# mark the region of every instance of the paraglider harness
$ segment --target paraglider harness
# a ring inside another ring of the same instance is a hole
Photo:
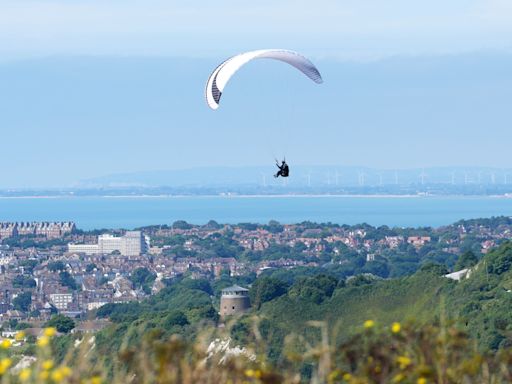
[[[273,176],[276,177],[276,178],[280,176],[283,177],[288,177],[289,175],[289,167],[286,163],[285,159],[283,160],[281,165],[280,166],[276,158],[276,165],[279,169],[279,171]]]

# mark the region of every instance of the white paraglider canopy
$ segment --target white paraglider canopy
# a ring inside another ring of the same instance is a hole
[[[316,83],[321,84],[323,80],[318,70],[311,61],[294,51],[279,49],[267,49],[263,50],[251,51],[234,56],[226,60],[215,69],[208,79],[205,92],[206,94],[206,100],[209,107],[214,110],[218,108],[222,92],[232,76],[243,66],[252,60],[264,58],[279,60],[284,62],[296,68]]]

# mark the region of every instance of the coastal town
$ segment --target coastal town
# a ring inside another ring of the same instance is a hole
[[[272,221],[265,225],[244,223],[235,225],[221,224],[211,221],[204,225],[194,225],[181,221],[168,225],[145,227],[130,231],[121,230],[82,231],[73,222],[0,222],[0,318],[3,323],[14,325],[18,322],[45,322],[56,312],[72,318],[87,319],[89,313],[109,303],[123,303],[139,301],[162,290],[173,279],[184,277],[214,281],[223,277],[256,276],[276,269],[311,268],[331,269],[344,276],[366,273],[381,278],[396,277],[413,273],[425,262],[438,262],[451,269],[461,252],[470,251],[480,256],[507,239],[512,239],[512,219],[507,217],[464,221],[440,228],[397,228],[305,223],[293,224],[282,224]]]

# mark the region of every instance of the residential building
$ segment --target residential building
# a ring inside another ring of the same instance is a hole
[[[124,256],[138,256],[147,252],[149,248],[149,238],[144,236],[141,231],[128,231],[122,236],[114,236],[110,234],[105,234],[98,236],[98,244],[68,244],[68,252],[83,253],[88,255],[99,254],[110,254],[113,252],[117,251]]]
[[[70,233],[74,232],[76,228],[75,223],[71,222],[0,222],[0,239],[27,235],[33,235],[44,236],[48,238],[58,238]]]
[[[50,301],[59,311],[66,310],[68,309],[68,305],[73,302],[73,297],[72,293],[54,293],[49,295]]]

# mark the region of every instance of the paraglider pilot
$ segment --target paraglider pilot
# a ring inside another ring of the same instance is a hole
[[[276,165],[279,169],[279,171],[273,176],[276,177],[276,178],[280,176],[283,177],[288,177],[289,175],[289,167],[286,163],[285,160],[283,160],[281,165],[280,166],[276,160]]]

